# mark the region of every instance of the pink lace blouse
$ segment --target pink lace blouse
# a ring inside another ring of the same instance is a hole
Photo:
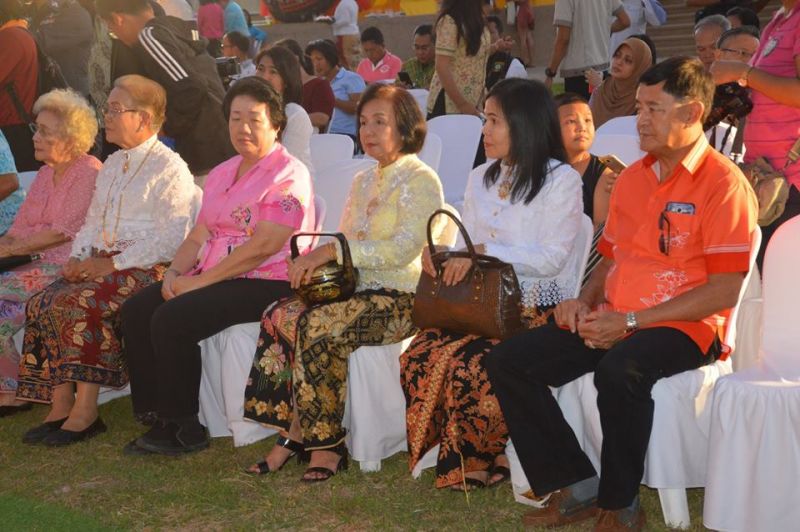
[[[72,240],[83,225],[94,192],[96,176],[103,163],[91,155],[81,155],[67,170],[58,184],[53,183],[54,170],[48,166],[42,166],[38,172],[18,212],[14,222],[7,234],[16,239],[25,238],[45,230],[52,230],[62,233]],[[72,243],[67,242],[44,252],[44,262],[62,264],[69,258]]]
[[[237,181],[236,174],[242,160],[242,156],[236,156],[213,169],[206,180],[202,205],[197,222],[204,225],[212,234],[201,252],[199,262],[193,273],[199,273],[216,265],[234,249],[245,242],[253,235],[257,222],[266,221],[290,227],[300,232],[310,232],[314,230],[315,221],[313,189],[309,173],[305,166],[289,154],[283,146],[276,144],[275,148]],[[283,248],[255,269],[239,277],[288,280],[285,257],[291,253],[288,240]],[[300,239],[307,244],[300,247],[300,253],[306,253],[309,239]]]

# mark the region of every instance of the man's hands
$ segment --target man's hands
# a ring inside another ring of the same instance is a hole
[[[554,315],[557,325],[579,335],[584,341],[587,347],[594,349],[609,349],[618,341],[624,337],[627,328],[625,314],[606,310],[591,311],[590,306],[580,299],[570,299],[561,302],[555,309]]]

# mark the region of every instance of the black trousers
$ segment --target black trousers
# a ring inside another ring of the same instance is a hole
[[[590,97],[589,86],[584,75],[582,73],[581,75],[568,77],[564,78],[564,92],[571,92],[580,95],[588,101]]]
[[[790,185],[790,191],[785,210],[783,214],[769,226],[761,227],[762,235],[762,242],[757,257],[757,264],[763,276],[763,262],[768,242],[777,229],[781,225],[785,222],[794,217],[800,215],[800,190],[793,185]]]
[[[580,446],[548,386],[561,386],[589,372],[595,371],[594,383],[598,391],[598,406],[603,434],[600,483],[598,503],[601,508],[612,510],[623,508],[631,504],[639,489],[652,426],[654,406],[650,391],[658,379],[702,366],[715,358],[704,355],[689,337],[676,329],[658,328],[640,330],[617,344],[609,350],[589,349],[578,335],[550,323],[513,337],[494,347],[492,355],[484,360],[492,386],[497,396],[520,462],[535,493],[545,494],[595,475],[595,470]],[[719,345],[715,343],[712,355],[718,354]]]
[[[183,294],[165,302],[161,294],[161,282],[150,285],[125,302],[121,310],[122,329],[124,340],[124,351],[128,364],[134,413],[157,412],[163,419],[176,419],[198,414],[199,408],[199,392],[202,364],[198,342],[236,324],[259,321],[268,304],[293,294],[288,282],[256,279],[233,279]]]

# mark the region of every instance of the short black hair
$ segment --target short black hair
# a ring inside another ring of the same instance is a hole
[[[646,86],[652,86],[664,82],[663,90],[678,100],[694,99],[703,103],[705,110],[701,122],[704,122],[711,110],[715,88],[713,80],[699,59],[686,56],[678,56],[667,59],[645,71],[640,78],[639,83]]]
[[[121,13],[133,15],[141,14],[149,9],[153,9],[149,0],[96,0],[95,4],[97,15],[105,19],[109,18],[112,13]]]
[[[317,39],[308,43],[305,50],[305,55],[310,57],[311,53],[315,51],[321,54],[329,64],[332,67],[340,66],[338,53],[336,46],[332,41],[325,39]]]
[[[361,96],[357,108],[356,115],[359,119],[358,129],[360,130],[360,116],[365,105],[373,100],[380,99],[388,100],[392,105],[395,116],[397,129],[402,140],[400,151],[405,154],[414,154],[419,153],[424,144],[427,132],[427,123],[414,97],[405,89],[394,85],[378,83],[373,83],[368,86]]]
[[[758,40],[760,39],[760,32],[756,27],[748,25],[744,25],[739,27],[728,30],[721,35],[717,42],[717,48],[721,48],[727,40],[733,37],[744,35],[750,36]]]
[[[268,83],[262,78],[255,76],[250,76],[239,79],[228,91],[223,101],[223,110],[226,120],[230,119],[231,106],[234,99],[240,96],[247,96],[267,105],[270,121],[273,127],[281,134],[286,126],[287,120],[281,95]]]
[[[242,52],[245,53],[249,52],[250,46],[250,37],[243,34],[241,32],[233,31],[225,34],[224,37],[227,38],[230,43]]]
[[[282,96],[284,104],[293,103],[300,104],[302,100],[302,82],[300,76],[300,67],[298,59],[292,51],[287,48],[280,46],[274,46],[268,49],[263,50],[255,57],[256,68],[264,57],[269,57],[277,71],[283,82],[284,87]]]
[[[429,35],[435,41],[435,36],[432,24],[422,24],[417,26],[414,30],[413,35],[416,36],[422,36]]]
[[[493,23],[495,24],[497,28],[499,33],[502,34],[504,30],[504,26],[502,21],[499,16],[494,15],[490,15],[486,17],[487,25],[487,27],[489,23]]]
[[[285,38],[277,41],[272,45],[286,48],[295,54],[303,70],[309,75],[313,75],[314,73],[309,58],[305,53],[297,41],[293,39]]]
[[[571,92],[566,92],[554,97],[554,100],[557,108],[572,104],[581,103],[588,105],[588,101],[581,95]]]
[[[370,26],[364,30],[361,34],[361,43],[372,42],[380,46],[384,46],[385,43],[384,36],[380,29],[374,26]]]
[[[645,34],[634,34],[629,36],[631,38],[635,38],[645,43],[650,48],[652,62],[650,63],[653,65],[657,64],[656,46],[652,38]]]
[[[726,13],[726,17],[735,16],[739,18],[743,26],[752,26],[760,30],[760,20],[756,12],[749,8],[738,6],[729,9]]]

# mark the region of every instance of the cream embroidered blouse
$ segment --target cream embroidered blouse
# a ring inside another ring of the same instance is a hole
[[[191,226],[196,193],[194,179],[186,164],[177,153],[167,147],[154,136],[131,150],[120,150],[109,156],[97,175],[95,190],[84,224],[73,242],[71,256],[80,259],[89,258],[92,248],[103,251],[120,253],[113,257],[115,269],[120,270],[136,267],[148,268],[157,263],[170,261]],[[127,160],[127,172],[123,171]]]
[[[488,162],[474,169],[468,179],[463,208],[462,221],[475,245],[482,243],[486,245],[486,254],[512,264],[521,286],[524,305],[528,307],[554,305],[562,300],[573,296],[576,285],[578,272],[568,268],[570,255],[582,251],[575,249],[574,242],[580,230],[583,212],[582,183],[580,175],[568,165],[551,159],[550,170],[540,191],[527,206],[523,202],[511,203],[511,197],[500,199],[500,192],[509,167],[503,166],[497,182],[488,189],[483,184],[484,175],[492,163]],[[456,249],[464,248],[463,239],[459,236]]]
[[[348,240],[354,265],[360,271],[358,290],[383,288],[414,292],[421,272],[421,252],[427,243],[426,230],[428,219],[433,212],[444,205],[442,188],[438,175],[414,154],[402,156],[394,163],[383,168],[375,167],[360,173],[354,179],[339,227]]]

